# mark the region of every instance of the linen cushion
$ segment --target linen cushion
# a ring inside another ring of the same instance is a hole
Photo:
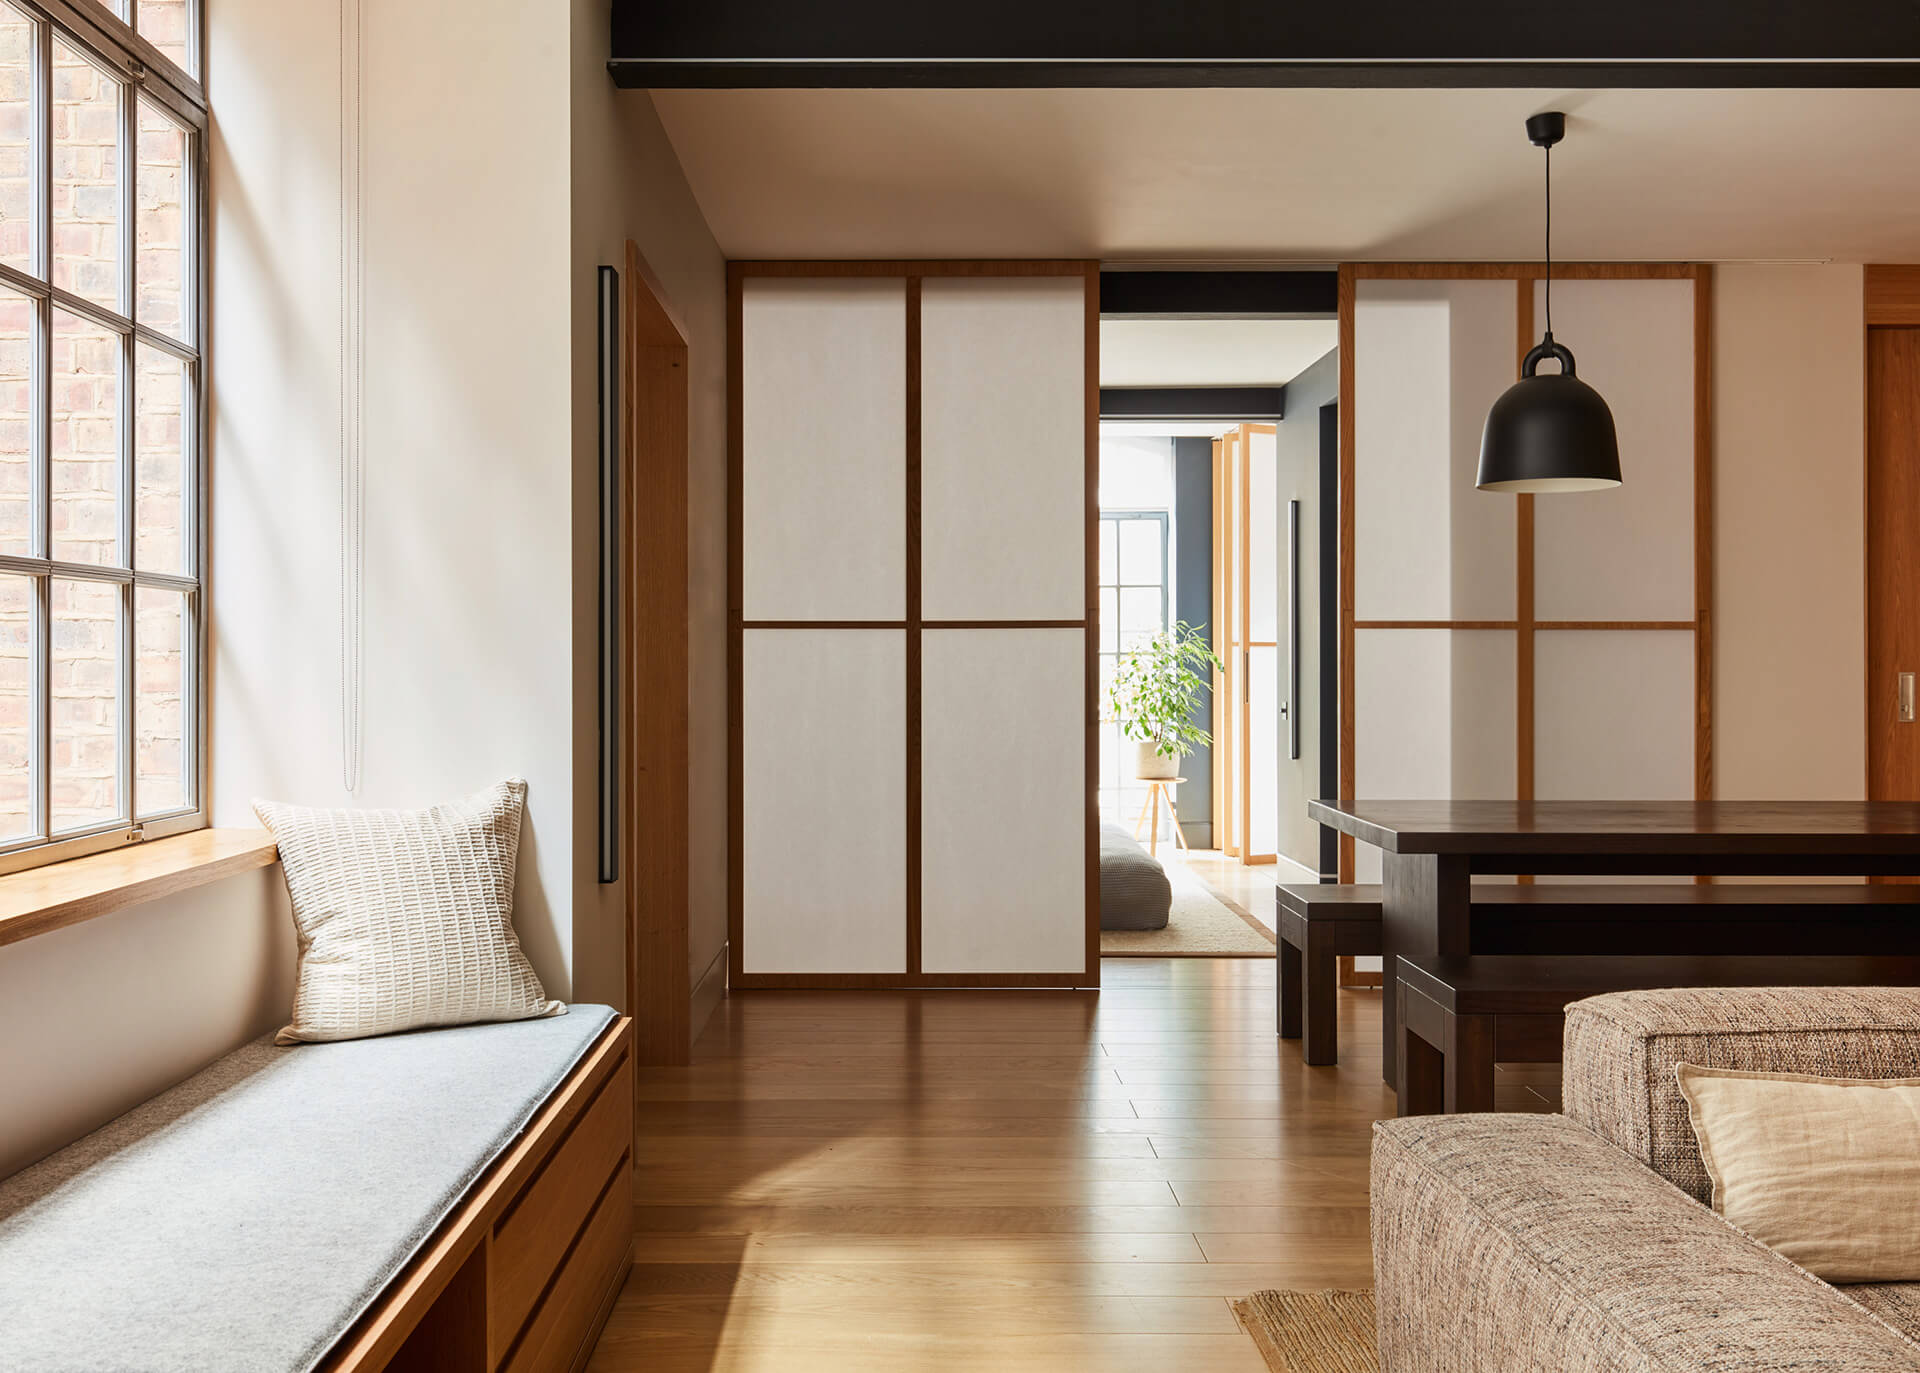
[[[1370,1205],[1381,1367],[1399,1373],[1854,1373],[1920,1369],[1920,1349],[1878,1314],[1898,1300],[1897,1288],[1831,1287],[1755,1241],[1627,1156],[1563,1117],[1509,1112],[1393,1119],[1374,1126]]]
[[[1920,1079],[1868,1080],[1717,1069],[1681,1063],[1675,1071],[1712,1184],[1712,1206],[1738,1228],[1826,1281],[1887,1283],[1920,1280],[1920,1231],[1915,1212],[1920,1203]]]
[[[1920,1077],[1920,988],[1790,988],[1665,989],[1607,994],[1575,1002],[1567,1008],[1563,1060],[1564,1113],[1706,1204],[1712,1188],[1674,1071],[1679,1062],[1720,1068],[1880,1079]]]
[[[425,1027],[523,1019],[564,1013],[564,1003],[549,1000],[517,941],[511,922],[514,879],[526,784],[511,778],[457,802],[412,811],[311,808],[256,800],[256,815],[274,833],[289,889],[299,943],[299,972],[291,1023],[278,1033],[278,1043],[353,1039]]]
[[[1890,1283],[1886,1284],[1853,1284],[1843,1289],[1845,1295],[1911,1339],[1920,1339],[1920,1283]]]

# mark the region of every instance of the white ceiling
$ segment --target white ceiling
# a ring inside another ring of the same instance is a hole
[[[1100,385],[1109,387],[1279,385],[1288,382],[1336,346],[1338,326],[1335,320],[1102,320],[1100,328]]]
[[[1201,90],[671,90],[652,97],[722,249],[731,257],[1062,256],[1151,261],[1505,260],[1539,254],[1541,155],[1524,140],[1523,118],[1551,107],[1570,112],[1568,141],[1555,153],[1557,255],[1603,259],[1920,261],[1920,91]]]
[[[1190,437],[1216,438],[1237,426],[1237,422],[1223,419],[1200,421],[1130,421],[1100,420],[1099,432],[1103,439]]]

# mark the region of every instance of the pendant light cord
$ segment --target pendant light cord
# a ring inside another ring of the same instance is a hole
[[[1551,144],[1545,150],[1545,333],[1550,339],[1552,332],[1551,299],[1552,271],[1551,238]]]

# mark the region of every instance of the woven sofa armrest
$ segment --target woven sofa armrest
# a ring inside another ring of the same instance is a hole
[[[1744,1235],[1640,1165],[1562,1116],[1486,1115],[1408,1118],[1376,1125],[1371,1176],[1372,1230],[1381,1366],[1388,1373],[1696,1373],[1700,1370],[1843,1368],[1859,1373],[1914,1369],[1920,1347],[1845,1296]]]
[[[1920,1077],[1920,988],[1675,988],[1617,993],[1582,1000],[1567,1007],[1563,1057],[1563,1108],[1567,1116],[1704,1203],[1711,1197],[1711,1186],[1675,1075],[1677,1064],[1860,1078]]]

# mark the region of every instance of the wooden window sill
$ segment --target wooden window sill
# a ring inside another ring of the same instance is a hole
[[[275,842],[266,830],[213,828],[195,831],[0,876],[0,947],[272,863],[278,858]]]

